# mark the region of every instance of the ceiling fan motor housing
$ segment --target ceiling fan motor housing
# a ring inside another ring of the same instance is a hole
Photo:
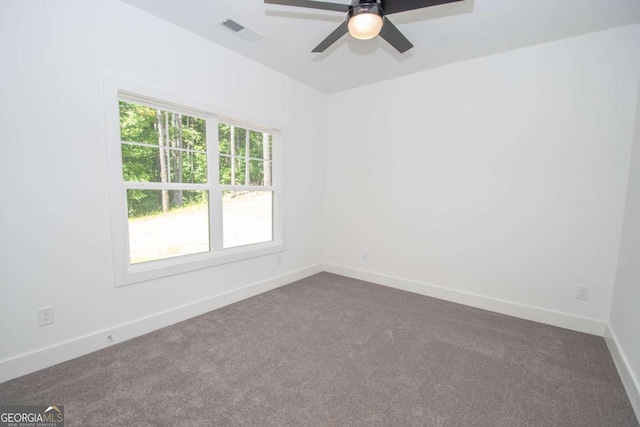
[[[374,1],[360,1],[356,0],[352,3],[354,3],[348,12],[348,20],[357,15],[366,13],[375,14],[383,18],[384,14],[382,7]]]

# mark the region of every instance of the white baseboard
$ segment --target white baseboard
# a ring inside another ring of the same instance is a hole
[[[237,289],[130,322],[73,339],[48,347],[0,361],[0,383],[34,372],[107,347],[114,343],[121,342],[188,319],[299,280],[321,272],[323,265],[318,264]],[[106,337],[110,335],[114,338],[111,343]]]
[[[621,347],[616,335],[610,325],[607,325],[605,329],[604,337],[612,357],[628,396],[635,413],[638,420],[640,420],[640,382],[633,370],[626,355]]]
[[[603,336],[605,327],[607,321],[572,315],[504,300],[501,300],[415,281],[334,264],[324,263],[324,271],[325,271],[390,287],[486,310],[515,317],[533,321],[598,336]]]
[[[113,343],[121,342],[205,313],[313,275],[325,271],[407,291],[524,319],[600,336],[604,335],[606,322],[600,320],[576,316],[455,290],[338,265],[325,263],[311,266],[202,300],[130,322],[73,339],[48,347],[0,361],[0,383],[107,347]],[[114,338],[111,343],[107,338],[108,334]]]

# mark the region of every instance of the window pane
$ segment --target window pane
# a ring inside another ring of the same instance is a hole
[[[133,182],[207,183],[206,131],[206,120],[142,105],[121,101],[119,102],[122,151],[123,177],[125,181]],[[154,145],[154,147],[127,144],[127,142],[133,143]]]
[[[158,116],[158,112],[155,108],[119,101],[120,117],[120,122],[121,140],[123,141],[144,143],[157,145],[159,138],[159,130],[157,124]]]
[[[175,165],[182,165],[181,175],[174,165],[172,169],[174,178],[171,178],[171,182],[196,183],[207,184],[207,157],[206,153],[188,152],[178,152],[172,149],[171,152],[176,158]],[[182,181],[176,181],[175,176],[182,176]]]
[[[268,186],[272,185],[271,180],[271,161],[253,160],[249,160],[250,172],[250,185],[264,185]]]
[[[122,152],[123,177],[126,182],[161,182],[184,183],[207,183],[207,157],[206,153],[173,150],[164,148],[140,146],[122,143]],[[161,160],[160,153],[164,156]]]
[[[234,162],[235,168],[233,172],[235,173],[235,178],[233,181],[234,185],[246,185],[246,160],[243,156],[239,158],[234,158]]]
[[[233,132],[234,130],[234,155],[241,156],[246,156],[246,129],[234,127]]]
[[[209,251],[209,218],[208,191],[150,190],[127,190],[129,243],[131,264]],[[163,213],[163,205],[169,208]]]
[[[264,158],[263,157],[263,133],[254,131],[250,131],[250,152],[249,157],[260,159]]]
[[[190,150],[207,151],[207,121],[204,119],[200,119],[196,117],[186,116],[183,113],[182,118],[182,129],[178,129],[175,139],[177,143],[178,147],[186,148]],[[182,130],[182,143],[180,143],[180,130]],[[179,122],[177,127],[180,127]]]
[[[269,241],[273,241],[273,191],[258,191],[244,192],[224,191],[222,196],[223,210],[223,247],[227,248]]]
[[[219,145],[219,152],[222,154],[231,154],[231,146],[230,142],[231,136],[231,126],[227,124],[219,123],[218,131]]]
[[[271,160],[272,156],[272,150],[271,146],[272,138],[271,134],[254,131],[250,131],[250,150],[249,157],[257,159]]]
[[[227,185],[231,185],[232,182],[231,177],[231,158],[226,156],[220,156],[219,161],[219,180],[220,184]]]
[[[170,120],[170,138],[169,145],[174,148],[181,148],[200,151],[207,151],[206,132],[206,120],[181,114],[164,112],[169,114],[173,121]]]
[[[206,151],[206,120],[178,113],[155,109],[147,106],[119,101],[120,113],[120,124],[121,140],[125,142],[132,142],[156,145],[161,145],[173,148],[183,148],[193,150]]]
[[[160,173],[158,166],[159,154],[159,148],[137,146],[126,144],[122,144],[122,157],[123,177],[124,181],[135,182],[158,182]]]

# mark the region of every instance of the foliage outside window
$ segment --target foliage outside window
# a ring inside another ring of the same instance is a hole
[[[278,196],[274,181],[274,152],[272,131],[219,119],[213,115],[197,113],[187,109],[169,107],[164,109],[161,103],[148,103],[129,96],[118,96],[120,178],[126,204],[126,219],[128,267],[145,266],[184,256],[217,256],[227,253],[234,255],[275,242],[275,203]]]

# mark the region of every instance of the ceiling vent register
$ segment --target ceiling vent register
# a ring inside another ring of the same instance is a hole
[[[230,18],[226,18],[221,21],[217,24],[239,36],[243,39],[250,42],[255,42],[261,40],[262,36],[250,29],[234,20]]]
[[[236,33],[246,28],[244,26],[238,23],[231,19],[226,19],[222,21],[221,25],[227,28]]]

